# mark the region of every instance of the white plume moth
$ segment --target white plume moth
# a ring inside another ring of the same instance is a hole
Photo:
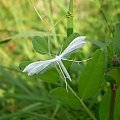
[[[53,59],[46,60],[42,61],[34,62],[25,67],[26,68],[22,71],[24,72],[28,72],[28,75],[31,76],[35,74],[41,73],[42,71],[46,69],[52,64],[53,64],[53,63],[58,65],[62,74],[63,74],[65,80],[66,86],[66,91],[67,89],[67,83],[66,78],[70,80],[71,82],[71,78],[66,68],[62,62],[62,60],[64,60],[73,61],[66,58],[66,57],[70,55],[71,53],[76,52],[74,51],[84,46],[86,42],[85,41],[86,37],[85,36],[81,36],[76,38],[68,45],[68,46],[61,54],[57,56]]]

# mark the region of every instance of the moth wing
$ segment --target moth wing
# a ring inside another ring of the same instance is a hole
[[[86,42],[84,40],[87,38],[85,36],[82,36],[75,38],[68,46],[62,53],[61,56],[63,57],[72,53],[76,50],[80,48],[85,45]]]
[[[44,60],[46,61],[42,61],[34,62],[25,67],[26,68],[22,71],[24,72],[28,72],[28,75],[31,76],[35,74],[37,74],[41,72],[43,72],[43,70],[47,69],[51,64],[52,63],[54,62],[51,60]]]

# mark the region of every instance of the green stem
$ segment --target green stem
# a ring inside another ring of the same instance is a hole
[[[93,114],[85,104],[83,100],[79,97],[71,87],[68,83],[68,87],[75,96],[80,102],[82,106],[84,109],[93,120],[97,120]]]
[[[113,120],[114,108],[115,101],[116,91],[115,84],[111,84],[111,91],[112,89],[111,94],[111,98],[110,107],[109,116],[109,120]]]
[[[74,0],[70,0],[69,5],[69,7],[67,19],[67,37],[69,37],[73,32],[73,4]]]

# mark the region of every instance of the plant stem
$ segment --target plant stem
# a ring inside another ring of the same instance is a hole
[[[75,92],[68,83],[68,87],[75,96],[80,102],[82,106],[84,109],[93,120],[97,120],[93,114],[90,110],[85,104],[83,101]]]
[[[111,88],[112,92],[111,90],[111,96],[110,107],[109,116],[109,120],[113,120],[114,108],[115,101],[116,91],[115,84],[111,84]]]
[[[70,0],[69,4],[69,8],[68,13],[69,13],[67,17],[67,37],[69,37],[73,32],[73,8],[74,10],[73,5],[74,0]]]

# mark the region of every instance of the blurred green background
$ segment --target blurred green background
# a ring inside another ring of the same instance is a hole
[[[21,62],[26,60],[35,61],[43,59],[48,58],[48,56],[38,54],[34,51],[32,46],[31,37],[16,37],[8,42],[0,44],[0,120],[47,120],[51,119],[52,120],[56,118],[58,120],[71,120],[78,117],[79,111],[73,111],[69,108],[61,107],[59,101],[57,101],[48,93],[54,86],[59,85],[58,83],[52,84],[54,83],[48,83],[36,77],[29,77],[21,72],[18,67]],[[51,44],[50,48],[53,53],[55,53],[65,39],[66,35],[66,23],[67,19],[66,15],[68,8],[69,0],[33,0],[35,6],[38,11],[45,22],[45,24],[42,22],[35,11],[33,6],[30,0],[0,0],[0,41],[6,40],[6,39],[19,33],[28,31],[30,35],[35,31],[39,31],[42,36],[48,39],[49,35],[49,30],[51,27],[50,33],[53,34],[50,38],[50,42]],[[120,4],[119,0],[74,0],[74,12],[73,16],[74,22],[74,32],[78,32],[80,35],[84,35],[90,39],[99,40],[105,43],[110,35],[110,31],[116,23],[120,21]],[[87,48],[83,49],[84,53],[84,57],[88,57],[94,51],[95,47],[90,44],[88,44]],[[85,113],[83,119],[86,115]],[[43,35],[46,34],[46,36]]]

